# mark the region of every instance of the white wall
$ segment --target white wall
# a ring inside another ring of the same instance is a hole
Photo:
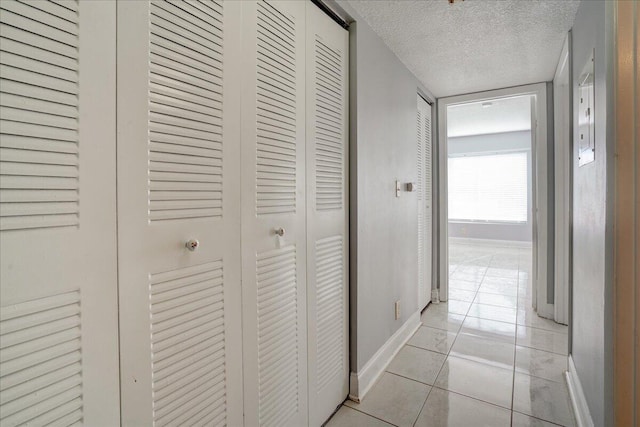
[[[612,13],[610,2],[582,1],[579,7],[572,33],[573,43],[573,118],[574,140],[573,165],[573,279],[571,333],[571,353],[595,426],[613,425],[612,412],[612,315],[613,197],[613,162],[612,72]],[[583,68],[595,48],[595,161],[579,168],[577,151],[578,109],[579,96],[577,83]]]
[[[527,222],[522,224],[481,223],[449,221],[449,236],[456,238],[466,238],[489,239],[513,241],[525,241],[530,242],[532,238],[532,214],[531,210],[532,202],[531,153],[531,131],[518,131],[493,134],[476,135],[457,137],[452,137],[447,140],[449,157],[464,154],[476,154],[486,152],[507,152],[517,150],[528,150],[527,158],[528,170],[528,181],[527,198],[529,209],[527,213]]]
[[[355,20],[350,29],[350,49],[351,159],[350,167],[351,215],[351,286],[350,302],[351,316],[350,344],[351,372],[358,372],[405,322],[418,311],[417,262],[417,193],[403,192],[400,198],[395,198],[395,181],[417,182],[416,131],[416,95],[419,91],[434,99],[364,21],[348,5],[341,2],[340,6]],[[394,301],[400,301],[401,315],[397,321],[394,317]]]

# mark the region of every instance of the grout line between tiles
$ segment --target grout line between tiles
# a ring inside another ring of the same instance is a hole
[[[466,314],[462,315],[463,319],[461,323],[457,329],[453,342],[448,348],[446,353],[439,353],[441,354],[445,354],[445,358],[436,375],[434,381],[434,385],[432,385],[428,393],[416,418],[413,423],[414,426],[421,414],[425,407],[427,401],[430,395],[434,388],[436,388],[435,383],[440,375],[444,366],[447,362],[449,355],[462,328],[463,323],[466,318]],[[474,292],[474,300],[477,294],[477,288]],[[448,312],[447,310],[447,325],[448,323]],[[445,329],[446,333],[450,330]],[[429,308],[427,306],[427,311]]]
[[[387,373],[412,381],[425,385],[429,387],[429,390],[422,405],[420,410],[417,412],[416,417],[411,424],[414,425],[419,417],[421,412],[424,407],[425,403],[434,387],[432,384],[430,384],[411,378],[392,372],[384,370],[386,374]],[[437,379],[437,374],[436,377]]]
[[[564,378],[563,378],[559,380],[554,380],[536,375],[532,375],[529,373],[525,372],[521,372],[516,370],[515,373],[525,376],[551,382],[565,386],[566,386],[566,384]]]
[[[529,328],[540,330],[557,334],[562,335],[567,335],[568,337],[568,332],[562,332],[554,331],[549,329],[545,329],[540,327],[527,325],[526,324],[516,323],[516,326],[523,326]],[[549,320],[551,319],[546,319]]]
[[[565,427],[560,424],[546,420],[530,415],[517,411],[511,411],[512,413],[512,418],[514,413],[517,413],[521,415],[529,417],[535,420],[541,421],[545,423],[552,424],[550,425],[556,426]]]
[[[398,427],[398,425],[390,422],[381,418],[380,418],[368,413],[351,406],[343,405],[349,408],[373,418],[393,426],[396,427]]]
[[[408,377],[404,375],[399,374],[394,372],[384,370],[386,371],[383,372],[399,377],[415,382],[431,387],[433,387],[433,384],[430,384],[423,381],[418,380],[414,378]]]
[[[441,387],[435,386],[433,386],[433,389],[436,389],[444,391],[461,396],[486,404],[502,409],[506,410],[511,412],[512,410],[507,407],[496,404],[485,400],[479,399],[476,397],[469,396],[462,393],[446,389]]]
[[[518,344],[516,341],[516,346],[524,347],[535,350],[543,351],[548,353],[552,353],[552,354],[561,356],[568,357],[568,354],[560,353],[552,351],[551,350],[538,348],[522,344]]]
[[[429,349],[415,345],[408,343],[404,344],[407,346],[409,346],[423,350],[428,351],[442,355],[447,355],[447,353],[444,353],[440,351],[434,350]]]

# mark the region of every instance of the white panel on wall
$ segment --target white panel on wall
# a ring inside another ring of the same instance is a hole
[[[240,263],[240,88],[238,48],[242,29],[239,3],[210,1],[135,1],[119,3],[118,8],[118,222],[120,297],[121,345],[122,421],[123,425],[242,425],[242,337]]]
[[[3,426],[56,424],[115,425],[119,422],[118,355],[115,199],[115,2],[41,1],[3,0],[0,4],[0,377],[0,422]]]
[[[31,2],[3,1],[0,5],[2,16],[2,49],[0,53],[0,174],[0,230],[77,226],[79,222],[79,129],[79,22],[77,2],[52,3],[43,1]]]

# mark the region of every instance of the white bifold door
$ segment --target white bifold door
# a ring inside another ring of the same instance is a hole
[[[242,382],[240,246],[240,174],[239,59],[240,4],[233,2],[132,1],[118,3],[118,214],[122,412],[123,425],[242,425]]]
[[[124,425],[175,425],[286,426],[321,425],[347,395],[348,368],[347,359],[347,107],[348,33],[310,2],[294,1],[221,2],[135,1],[118,4],[118,214],[122,408]]]
[[[347,192],[348,34],[310,1],[43,1],[1,0],[0,5],[0,238],[1,242],[0,361],[0,425],[82,424],[90,426],[204,425],[253,426],[320,426],[346,397],[348,380],[348,196]]]
[[[348,171],[348,33],[318,8],[308,2],[307,8],[306,61],[306,157],[307,257],[309,382],[309,422],[311,426],[320,426],[342,402],[348,393],[349,364],[348,359]]]
[[[321,425],[348,394],[347,332],[347,157],[347,93],[348,33],[310,2],[260,2],[243,3],[242,166],[242,262],[245,425],[284,426]]]
[[[65,1],[57,2],[1,0],[0,9],[0,323],[0,425],[68,425],[113,426],[119,423],[117,288],[116,281],[116,162],[115,125],[116,3],[111,1],[91,2]]]
[[[243,20],[242,77],[242,279],[245,425],[284,426],[306,425],[308,408],[307,389],[306,273],[305,146],[305,2],[252,2],[243,2]]]
[[[432,205],[432,151],[431,106],[418,94],[417,99],[417,162],[418,180],[417,185],[418,207],[418,273],[419,306],[422,310],[431,300],[432,282],[432,228],[433,224]]]

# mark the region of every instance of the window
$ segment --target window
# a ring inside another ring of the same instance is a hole
[[[483,155],[473,155],[461,157],[449,157],[448,162],[448,196],[449,220],[499,222],[526,222],[528,206],[527,193],[527,152]]]

